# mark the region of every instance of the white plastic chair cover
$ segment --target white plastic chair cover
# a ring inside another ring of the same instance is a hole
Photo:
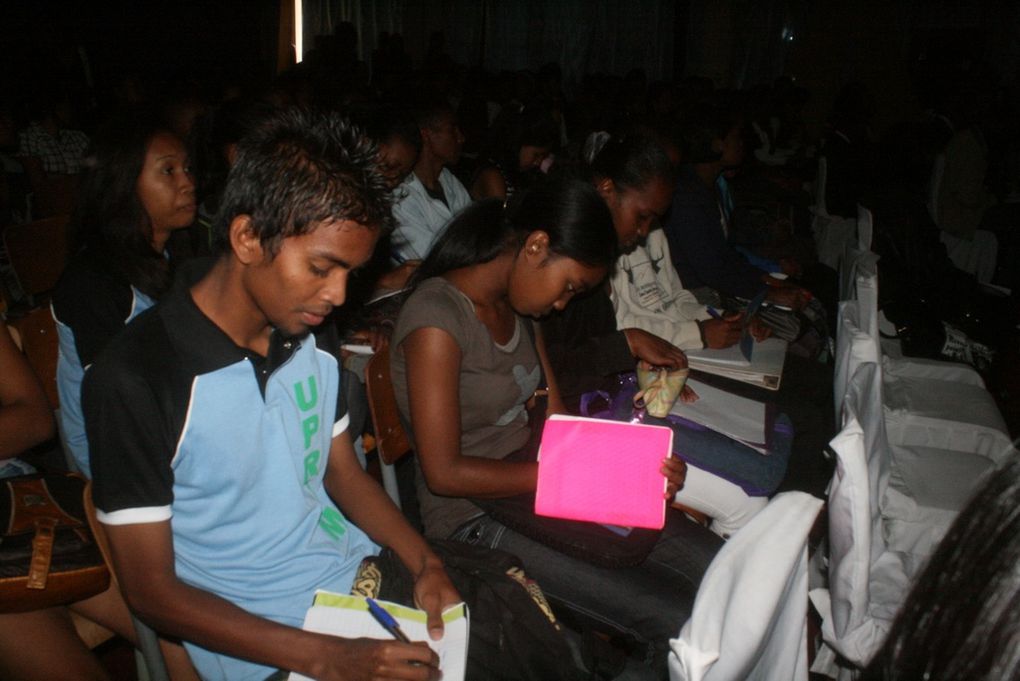
[[[964,365],[910,359],[888,360],[883,358],[883,396],[889,440],[893,445],[929,447],[983,455],[997,464],[1012,453],[1008,431],[997,405],[978,374]],[[859,330],[872,338],[879,356],[877,256],[866,252],[859,255],[855,264],[855,287],[858,311],[856,320],[840,318],[838,327],[841,332],[845,326],[851,330],[853,321]],[[844,379],[854,375],[851,366]],[[841,390],[846,383],[840,382],[835,387]],[[837,360],[837,378],[841,368]]]
[[[812,220],[812,230],[819,261],[832,268],[838,270],[846,245],[856,242],[856,219],[852,217],[846,217],[826,215],[815,215]]]
[[[808,677],[806,628],[807,598],[807,536],[823,502],[803,492],[788,492],[777,496],[745,526],[729,540],[712,562],[701,583],[691,617],[683,626],[678,637],[670,640],[669,668],[671,681],[806,681]]]
[[[844,408],[843,430],[829,443],[837,458],[837,466],[829,491],[829,588],[811,591],[811,600],[823,618],[822,632],[825,643],[853,665],[865,666],[881,645],[910,586],[907,569],[902,555],[887,550],[884,538],[883,502],[890,479],[888,453],[883,441],[884,431],[881,402],[881,374],[877,363],[864,363],[856,370],[848,387]],[[836,676],[836,669],[822,670]]]
[[[839,302],[837,325],[837,338],[833,390],[836,423],[840,422],[843,404],[848,385],[858,366],[864,363],[877,363],[880,357],[878,344],[873,337],[859,327],[859,307],[856,301]]]
[[[871,210],[859,204],[857,208],[858,213],[857,218],[857,245],[860,250],[865,251],[871,251],[873,236],[873,215]]]

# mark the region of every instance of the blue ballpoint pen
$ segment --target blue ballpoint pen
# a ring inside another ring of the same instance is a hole
[[[371,598],[366,597],[366,601],[370,614],[396,639],[405,643],[412,643],[400,627],[399,623],[394,619],[392,615],[379,605],[376,601]]]

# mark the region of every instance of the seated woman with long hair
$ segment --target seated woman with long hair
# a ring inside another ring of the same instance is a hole
[[[527,570],[555,602],[634,636],[646,652],[644,675],[654,679],[664,674],[667,640],[689,613],[701,576],[720,544],[719,538],[677,513],[671,513],[664,531],[647,557],[637,566],[617,568],[599,567],[556,550],[506,527],[471,501],[515,496],[535,492],[537,463],[508,457],[524,447],[533,433],[525,404],[540,385],[542,346],[531,321],[566,307],[575,294],[600,286],[616,254],[616,237],[606,205],[591,185],[579,181],[549,182],[521,196],[506,209],[497,198],[473,204],[452,222],[416,274],[417,288],[403,307],[391,341],[393,382],[401,415],[411,426],[418,456],[418,490],[426,536],[451,538],[506,550],[523,558]],[[683,462],[672,458],[663,464],[669,499],[683,480]],[[551,404],[555,404],[555,382],[550,380]]]
[[[72,225],[81,248],[72,258],[54,292],[52,308],[58,331],[60,349],[57,370],[62,436],[78,469],[90,478],[88,447],[80,401],[83,375],[99,353],[125,324],[152,305],[170,284],[171,264],[166,245],[173,231],[190,226],[196,214],[195,188],[185,147],[177,137],[142,115],[111,121],[95,139],[87,157]]]
[[[479,164],[472,174],[468,188],[473,199],[496,198],[505,201],[512,199],[515,192],[527,189],[541,174],[540,168],[557,146],[559,131],[551,115],[539,109],[529,109],[519,113],[509,113],[495,121],[491,132],[485,161]]]

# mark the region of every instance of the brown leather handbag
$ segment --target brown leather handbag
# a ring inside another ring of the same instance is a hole
[[[110,574],[88,522],[84,500],[86,481],[79,475],[35,474],[0,480],[0,608],[0,612],[21,612],[71,603],[107,590],[110,582]]]

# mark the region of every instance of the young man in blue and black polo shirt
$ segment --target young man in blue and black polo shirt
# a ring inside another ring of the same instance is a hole
[[[263,679],[278,669],[294,670],[315,678],[437,678],[437,658],[427,647],[391,641],[349,640],[299,630],[315,588],[347,593],[361,560],[386,544],[415,576],[415,601],[429,613],[429,629],[435,637],[442,632],[441,609],[460,600],[439,559],[358,463],[351,446],[345,409],[337,397],[340,380],[335,333],[311,334],[345,298],[349,272],[368,261],[389,211],[383,180],[375,169],[374,149],[338,118],[290,112],[278,114],[242,143],[236,167],[231,172],[218,221],[219,259],[201,271],[181,272],[173,290],[114,339],[86,376],[83,398],[99,519],[106,527],[121,588],[132,608],[160,632],[183,638],[198,672],[207,679]]]

